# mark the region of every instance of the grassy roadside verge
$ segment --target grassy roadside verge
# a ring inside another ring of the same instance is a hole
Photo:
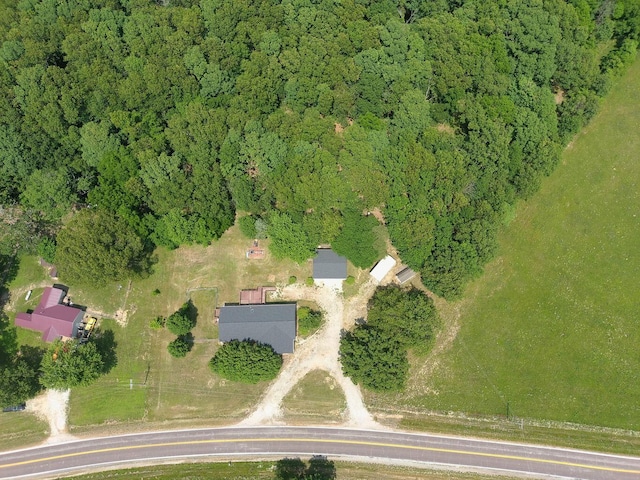
[[[208,479],[241,480],[273,480],[276,466],[276,461],[263,461],[261,462],[252,462],[206,463],[202,464],[188,463],[135,468],[124,470],[116,470],[70,477],[66,478],[77,480],[101,480],[108,479],[131,480],[171,480],[177,478],[186,478],[191,480]],[[482,475],[478,474],[443,470],[431,470],[408,467],[345,462],[335,462],[336,478],[340,480],[378,480],[382,478],[389,480],[485,480],[496,479],[495,475]],[[504,480],[513,480],[514,477],[499,476]],[[313,477],[322,480],[324,477]],[[327,480],[335,477],[326,477]]]
[[[8,450],[30,446],[38,444],[47,438],[49,431],[48,425],[31,414],[24,412],[0,412],[0,445],[2,450]]]
[[[485,417],[481,418],[475,418],[466,416],[420,415],[409,414],[404,416],[395,423],[401,429],[411,431],[420,431],[448,435],[483,438],[489,439],[554,446],[576,449],[633,455],[637,455],[640,450],[640,432],[610,429],[576,425],[563,425],[553,422],[514,419],[510,421],[506,419]]]

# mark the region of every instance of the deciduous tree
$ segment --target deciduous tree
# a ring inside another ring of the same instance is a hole
[[[384,331],[391,337],[400,342],[407,347],[416,347],[423,352],[430,347],[438,324],[437,313],[432,300],[423,292],[414,288],[408,290],[392,286],[377,289],[370,301],[367,313],[367,324]]]
[[[181,335],[174,340],[168,344],[167,349],[171,356],[177,358],[181,358],[185,357],[190,350],[192,346],[192,342],[188,335]]]
[[[62,390],[79,386],[87,386],[99,378],[104,372],[105,367],[102,356],[93,342],[82,344],[76,341],[66,341],[56,340],[49,346],[42,359],[40,383],[47,388]]]
[[[211,370],[215,373],[229,380],[247,383],[256,383],[263,381],[271,380],[277,376],[282,364],[282,357],[274,351],[271,346],[248,340],[241,341],[231,340],[219,349],[209,363]]]
[[[354,383],[361,384],[365,387],[375,391],[397,391],[404,388],[409,367],[406,350],[403,344],[392,337],[386,332],[373,326],[363,325],[356,327],[352,332],[348,332],[342,339],[340,345],[340,359],[344,374],[350,377]]]
[[[61,230],[57,237],[56,262],[61,276],[71,282],[101,284],[143,274],[148,268],[148,255],[141,240],[133,229],[125,222],[112,213],[99,209],[86,209],[76,213]]]
[[[191,305],[189,301],[183,305],[179,310],[169,316],[166,321],[165,325],[169,331],[179,336],[185,335],[192,330],[195,325],[195,317],[190,313]]]

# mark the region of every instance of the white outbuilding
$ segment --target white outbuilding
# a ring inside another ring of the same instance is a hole
[[[396,264],[395,259],[389,255],[388,255],[378,262],[370,272],[370,275],[375,278],[377,282],[381,282],[384,277],[393,269]]]

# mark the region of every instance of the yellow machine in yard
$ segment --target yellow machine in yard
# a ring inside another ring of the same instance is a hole
[[[97,317],[87,317],[80,325],[78,329],[78,338],[80,338],[81,342],[86,341],[90,336],[96,325],[97,321]]]

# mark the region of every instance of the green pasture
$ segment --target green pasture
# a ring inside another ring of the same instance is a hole
[[[440,310],[447,328],[439,341],[443,342],[460,328],[452,344],[420,364],[414,364],[412,382],[406,394],[400,397],[369,397],[369,404],[380,407],[390,404],[419,411],[462,412],[471,416],[536,419],[640,431],[640,298],[638,294],[640,265],[640,127],[640,62],[636,62],[603,103],[601,111],[564,152],[561,164],[532,199],[518,205],[515,219],[500,235],[499,256],[486,267],[484,275],[469,286],[463,300]]]

